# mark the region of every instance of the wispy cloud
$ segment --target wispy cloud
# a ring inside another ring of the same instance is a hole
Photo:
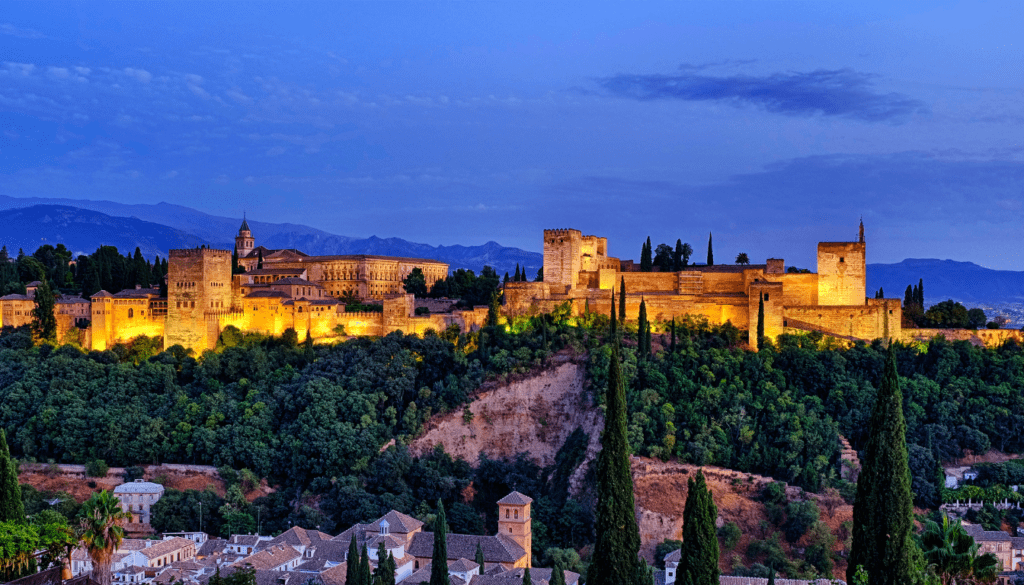
[[[128,67],[123,70],[126,75],[142,83],[149,83],[152,78],[152,74],[146,70],[142,69]]]
[[[17,27],[9,23],[0,24],[0,34],[28,39],[37,39],[46,38],[46,36],[40,32],[33,29]]]
[[[671,99],[689,101],[720,101],[755,104],[771,112],[789,115],[817,115],[845,117],[870,122],[899,121],[914,113],[927,111],[923,102],[898,93],[879,93],[872,88],[874,76],[849,69],[819,70],[809,72],[779,73],[763,76],[744,75],[714,76],[699,73],[700,68],[684,67],[678,75],[645,74],[635,75],[623,74],[598,79],[599,86],[613,95],[644,101]]]

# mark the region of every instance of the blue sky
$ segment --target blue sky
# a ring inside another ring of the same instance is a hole
[[[894,262],[911,256],[969,260],[993,268],[1024,270],[1024,66],[1024,4],[1017,2],[515,2],[45,3],[5,2],[0,10],[0,193],[13,196],[52,196],[142,203],[175,202],[216,214],[301,223],[349,236],[393,236],[435,244],[478,244],[489,240],[540,251],[542,228],[569,227],[609,237],[612,254],[635,259],[646,236],[657,242],[688,241],[703,259],[709,230],[714,232],[717,261],[745,252],[757,263],[770,256],[812,268],[816,241],[853,239],[861,215],[867,225],[869,262]]]

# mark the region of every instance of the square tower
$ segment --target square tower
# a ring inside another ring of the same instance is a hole
[[[511,538],[525,550],[525,567],[532,567],[532,521],[530,515],[530,509],[533,500],[527,496],[516,491],[514,491],[497,502],[499,507],[499,529],[498,534]]]
[[[231,275],[231,252],[204,248],[192,249],[170,250],[168,266],[168,303],[164,342],[165,348],[178,344],[200,353],[215,346],[218,333],[215,321],[212,328],[208,327],[208,315],[230,311],[232,298]]]
[[[864,306],[866,301],[866,244],[862,242],[822,242],[818,244],[817,254],[818,276],[818,297],[820,305],[845,306]]]
[[[579,273],[582,269],[583,241],[582,233],[578,230],[572,229],[555,229],[553,230],[544,230],[544,282],[551,284],[552,292],[565,293],[575,287]]]

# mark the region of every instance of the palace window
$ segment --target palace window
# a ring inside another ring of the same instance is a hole
[[[840,257],[839,260],[840,263],[844,263],[845,262],[845,258],[844,257]]]

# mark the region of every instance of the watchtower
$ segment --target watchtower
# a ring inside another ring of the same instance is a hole
[[[818,301],[820,305],[845,306],[863,306],[866,302],[866,247],[863,224],[861,222],[857,242],[819,242],[817,252],[818,278]]]
[[[571,229],[544,230],[544,283],[550,283],[552,292],[564,294],[575,287],[579,274],[582,268],[582,234],[579,230]]]
[[[497,502],[499,506],[499,535],[503,535],[512,539],[525,550],[525,567],[532,567],[532,520],[530,516],[530,510],[533,499],[517,491],[514,491]]]
[[[243,216],[243,221],[239,230],[238,234],[235,239],[235,245],[237,253],[240,258],[247,256],[254,248],[254,240],[246,219]]]
[[[200,248],[190,249],[170,250],[168,266],[168,304],[165,328],[165,347],[179,344],[188,349],[194,349],[199,353],[214,346],[219,333],[215,321],[212,328],[208,326],[207,315],[226,311],[231,308],[232,289],[231,284],[231,253],[225,250]]]

